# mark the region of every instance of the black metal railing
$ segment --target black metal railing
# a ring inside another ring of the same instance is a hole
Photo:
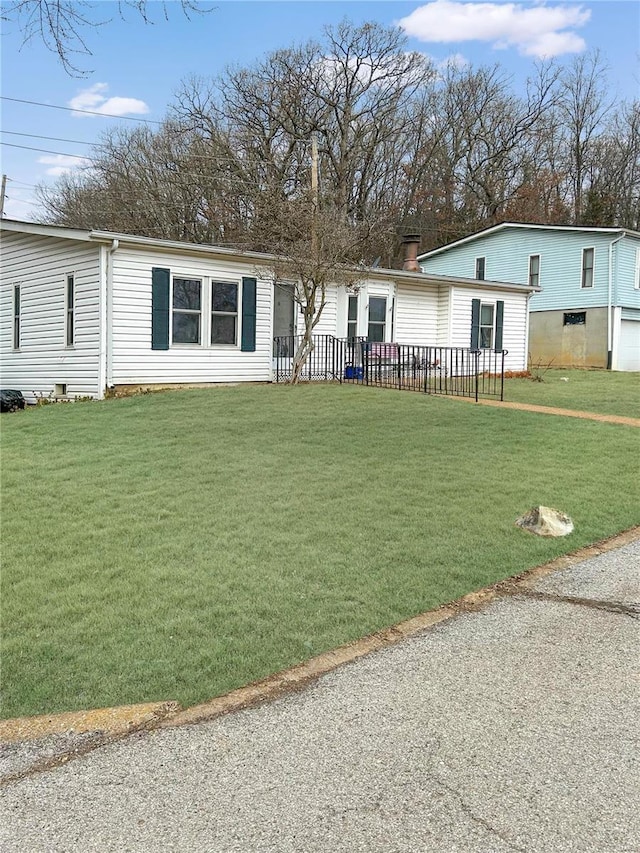
[[[410,345],[385,342],[373,342],[360,338],[342,339],[329,335],[319,335],[312,338],[312,350],[298,378],[303,381],[334,381],[472,398],[491,397],[503,400],[505,350],[472,349],[466,348]],[[290,381],[292,377],[294,356],[302,340],[301,335],[274,339],[274,377],[276,382]]]

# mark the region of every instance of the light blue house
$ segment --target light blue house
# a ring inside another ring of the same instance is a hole
[[[541,291],[530,296],[529,363],[568,366],[603,367],[615,370],[640,370],[640,233],[622,228],[555,226],[515,223],[502,223],[421,255],[418,259],[424,272],[540,286]]]

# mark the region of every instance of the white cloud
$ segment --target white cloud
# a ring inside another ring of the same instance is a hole
[[[123,116],[134,114],[146,114],[150,112],[148,105],[143,101],[135,98],[121,97],[108,97],[106,93],[109,87],[107,83],[98,83],[80,92],[67,103],[75,110],[88,110],[102,115]],[[85,113],[76,111],[75,115],[79,117],[90,117]]]
[[[45,171],[46,174],[54,177],[58,177],[79,168],[90,165],[90,160],[80,157],[76,157],[65,155],[46,155],[38,158],[38,162],[49,167]]]
[[[462,53],[456,53],[448,56],[443,60],[438,63],[438,69],[445,70],[448,68],[454,68],[461,69],[470,65],[469,61]]]
[[[436,0],[418,8],[397,23],[408,35],[425,42],[447,42],[480,41],[490,42],[495,49],[516,48],[523,54],[540,58],[548,58],[565,53],[576,53],[585,49],[586,43],[574,30],[586,24],[590,19],[591,11],[582,7],[562,5],[550,6],[539,4],[527,7],[514,3],[470,2],[456,2],[452,0]]]

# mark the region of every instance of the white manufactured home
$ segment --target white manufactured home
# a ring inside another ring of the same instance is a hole
[[[2,387],[19,389],[31,402],[40,395],[71,399],[82,396],[101,398],[112,388],[273,381],[273,337],[295,334],[302,326],[291,290],[272,281],[269,255],[99,231],[89,231],[8,220],[0,220],[0,346]],[[422,346],[475,347],[507,351],[506,370],[524,370],[527,362],[528,300],[537,287],[407,271],[374,268],[363,271],[360,287],[350,291],[341,286],[331,287],[316,334]]]

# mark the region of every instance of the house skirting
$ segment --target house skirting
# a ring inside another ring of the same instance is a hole
[[[607,368],[607,307],[598,308],[558,310],[554,311],[532,311],[530,315],[529,350],[531,364],[549,364],[566,367],[584,367]]]

